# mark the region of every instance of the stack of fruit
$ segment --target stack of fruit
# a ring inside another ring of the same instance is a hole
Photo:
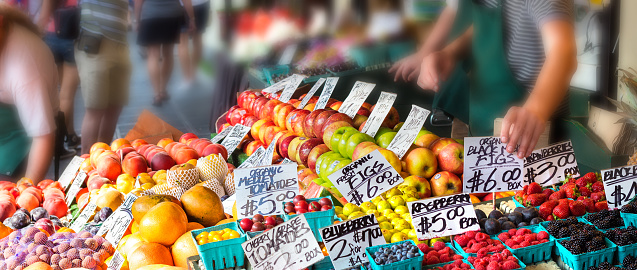
[[[587,215],[585,218],[586,220],[596,226],[597,228],[602,230],[619,227],[624,227],[624,221],[620,214],[620,210],[616,209],[614,210],[603,209],[601,211]]]
[[[18,230],[33,225],[37,228],[47,232],[49,235],[54,233],[62,227],[64,227],[62,223],[59,218],[53,215],[49,215],[48,211],[42,207],[38,207],[28,212],[25,208],[21,208],[16,211],[13,216],[5,220],[4,225],[14,230]]]
[[[308,203],[303,195],[298,195],[294,197],[293,202],[286,202],[284,212],[289,215],[302,214],[310,212],[314,212],[325,211],[329,210],[333,208],[332,201],[328,198],[322,198],[317,201],[313,201]]]
[[[570,217],[566,219],[552,221],[548,222],[545,226],[546,230],[556,239],[571,237],[578,233],[578,231],[583,230],[595,230],[595,227],[592,225],[584,223],[579,221],[574,217]]]
[[[483,211],[479,209],[475,210],[482,232],[492,235],[508,230],[531,225],[539,224],[544,220],[539,217],[538,210],[532,207],[522,208],[524,207],[517,207],[514,211],[506,215],[502,214],[499,210],[492,210],[487,217]]]
[[[390,265],[393,263],[402,261],[421,256],[418,247],[409,241],[405,241],[398,244],[394,245],[385,248],[381,247],[373,253],[371,258],[376,265]]]
[[[239,232],[236,231],[229,228],[227,228],[218,231],[202,232],[194,238],[196,239],[198,245],[203,245],[209,243],[218,242],[231,239],[239,238],[240,236]]]
[[[435,242],[432,249],[426,244],[417,244],[418,248],[426,255],[422,263],[423,266],[449,262],[453,260],[462,260],[463,256],[456,254],[454,250],[443,242]]]
[[[68,211],[64,196],[64,191],[59,182],[55,182],[51,180],[47,180],[41,181],[36,187],[30,179],[24,178],[15,183],[0,181],[0,222],[4,222],[8,218],[14,215],[17,209],[24,209],[26,213],[41,206],[50,214],[60,218],[65,216]],[[13,227],[16,228],[23,228],[21,227]]]
[[[268,216],[264,217],[263,215],[258,214],[250,218],[244,218],[239,221],[239,227],[245,232],[258,232],[267,231],[278,225],[282,224],[285,221],[279,216]]]
[[[601,250],[607,248],[604,235],[601,231],[595,230],[577,230],[577,232],[573,234],[571,238],[569,239],[559,241],[559,243],[571,253],[575,255],[590,252]]]
[[[480,232],[476,232],[470,231],[465,233],[454,238],[454,242],[459,246],[460,246],[465,253],[482,253],[499,252],[505,249],[504,245],[500,241],[490,238],[487,234]]]
[[[499,253],[491,254],[487,255],[486,253],[478,253],[477,257],[472,256],[468,257],[468,261],[477,269],[486,270],[497,269],[508,270],[517,269],[521,268],[521,264],[523,265],[510,251],[505,249]]]
[[[637,243],[637,229],[633,226],[629,226],[626,228],[618,228],[607,230],[604,235],[610,240],[618,246],[632,245]]]
[[[511,229],[498,235],[498,239],[503,242],[507,246],[512,249],[517,249],[540,244],[545,243],[549,241],[549,234],[545,231],[539,231],[537,234],[526,228],[525,227],[520,229]]]

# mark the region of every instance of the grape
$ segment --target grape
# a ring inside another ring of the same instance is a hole
[[[42,207],[37,207],[37,208],[32,209],[30,214],[33,220],[36,221],[42,218],[49,218],[49,215],[47,211]]]

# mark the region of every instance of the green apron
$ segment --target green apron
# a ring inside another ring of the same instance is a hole
[[[473,25],[474,29],[472,45],[473,67],[471,75],[470,114],[469,128],[472,136],[493,136],[494,122],[496,118],[504,117],[510,106],[520,105],[527,95],[527,91],[515,78],[508,64],[505,53],[503,31],[502,0],[498,0],[498,6],[493,9],[477,3],[473,4]]]
[[[0,175],[12,176],[19,165],[23,162],[27,155],[30,147],[30,140],[26,133],[20,120],[15,106],[0,103]]]
[[[467,74],[471,67],[470,60],[465,60],[457,63],[455,68],[449,77],[450,78],[441,84],[441,90],[434,95],[433,108],[438,108],[452,115],[465,123],[469,123],[469,96],[470,82]],[[463,34],[472,24],[472,5],[471,0],[459,0],[455,19],[448,40],[449,43]]]

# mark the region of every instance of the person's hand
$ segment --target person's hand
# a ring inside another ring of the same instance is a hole
[[[421,88],[431,90],[438,92],[440,89],[440,83],[447,80],[455,66],[456,60],[454,56],[444,50],[442,51],[434,52],[423,59],[418,80],[418,84]]]
[[[417,78],[420,71],[420,65],[422,61],[422,57],[417,53],[415,53],[400,60],[393,65],[389,70],[390,73],[395,73],[394,80],[395,82],[402,78],[405,81],[411,81]]]
[[[502,124],[501,135],[500,135],[502,142],[507,144],[506,151],[510,153],[513,153],[518,145],[519,145],[517,152],[518,158],[524,158],[529,156],[535,147],[539,139],[540,135],[544,132],[545,128],[546,120],[539,117],[531,111],[522,107],[511,107],[505,117]]]
[[[189,20],[189,27],[188,29],[189,33],[193,33],[197,30],[196,29],[195,19],[194,18]]]

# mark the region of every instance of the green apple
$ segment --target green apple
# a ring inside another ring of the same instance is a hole
[[[332,136],[329,143],[331,150],[335,152],[339,153],[338,148],[338,146],[341,140],[342,135],[348,132],[349,131],[357,131],[356,129],[350,126],[344,126],[346,127],[341,127],[336,130]]]
[[[399,189],[395,188],[390,189],[386,194],[386,197],[389,198],[395,196],[403,195],[402,194],[402,193]]]
[[[462,145],[464,145],[464,140],[462,139],[455,139],[455,141]]]
[[[379,138],[376,143],[382,148],[387,148],[398,132],[391,132],[387,132],[379,137]]]
[[[432,132],[425,129],[421,129],[418,133],[416,137],[416,140],[423,135],[427,134],[431,134]]]
[[[348,138],[346,143],[345,150],[345,155],[344,156],[351,158],[353,157],[353,153],[355,149],[360,143],[365,142],[373,142],[375,143],[374,139],[370,136],[364,133],[357,133],[359,134],[354,134]],[[341,149],[340,147],[339,150]]]
[[[399,206],[404,206],[405,204],[405,200],[401,197],[403,196],[393,196],[388,199],[388,200],[394,210]]]
[[[401,122],[397,124],[393,129],[393,131],[398,132],[402,126],[403,126],[404,122]]]
[[[376,134],[375,133],[374,139],[377,140],[378,140],[379,137],[388,132],[392,132],[393,130],[389,128],[385,127],[380,127]]]
[[[340,140],[336,149],[338,149],[338,152],[344,157],[348,157],[346,151],[348,139],[352,136],[358,133],[360,133],[359,131],[354,129],[355,130],[349,130],[341,136]],[[351,158],[351,155],[348,156]]]
[[[332,159],[335,155],[337,156],[340,157],[340,155],[336,155],[338,153],[332,152],[334,151],[330,151],[323,154],[317,159],[316,166],[316,174],[319,175],[321,167],[322,164],[328,160]]]
[[[372,202],[368,201],[369,202],[365,202],[360,205],[361,209],[366,212],[369,210],[377,210],[376,205],[375,206]]]
[[[317,174],[321,177],[325,179],[327,179],[327,175],[326,177],[325,172],[326,171],[328,167],[335,159],[342,158],[338,153],[333,153],[328,156],[321,162],[320,166],[317,165]]]
[[[328,176],[340,170],[344,167],[348,165],[352,162],[351,160],[346,158],[341,158],[343,159],[338,159],[330,165],[326,171],[325,170],[326,176],[327,179],[328,177]]]
[[[347,203],[343,208],[343,210],[342,214],[348,216],[355,212],[359,212],[361,210],[359,206],[356,205],[351,203]]]

